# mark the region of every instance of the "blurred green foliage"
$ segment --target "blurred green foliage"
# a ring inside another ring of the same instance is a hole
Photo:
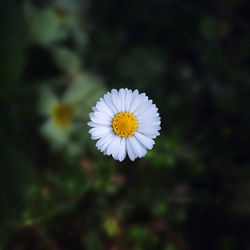
[[[53,0],[12,0],[0,4],[0,113],[1,117],[0,132],[1,143],[0,188],[0,249],[12,250],[60,250],[77,249],[98,250],[152,249],[175,250],[223,250],[250,249],[250,215],[250,173],[249,142],[250,134],[249,117],[250,103],[249,95],[250,83],[249,65],[250,51],[250,35],[249,2],[232,0],[196,2],[172,1],[129,1],[99,0],[87,1]],[[136,88],[148,95],[158,107],[162,120],[161,136],[157,138],[153,150],[148,152],[145,158],[131,162],[127,159],[121,163],[101,154],[95,147],[95,142],[90,139],[86,125],[91,107],[106,90],[121,87]],[[67,107],[68,112],[57,114],[52,112],[54,106]]]

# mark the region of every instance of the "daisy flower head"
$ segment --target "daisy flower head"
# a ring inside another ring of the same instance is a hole
[[[112,155],[115,160],[123,161],[128,153],[130,160],[134,161],[137,157],[141,158],[147,153],[147,149],[151,150],[154,144],[154,139],[159,135],[160,123],[161,123],[157,107],[148,98],[145,93],[139,94],[138,90],[122,89],[118,90],[112,88],[111,92],[106,93],[103,98],[101,98],[93,108],[93,112],[89,114],[91,120],[88,124],[91,128],[89,131],[92,140],[98,140],[96,144],[97,148],[106,155]]]
[[[41,86],[38,104],[39,113],[45,118],[40,129],[41,135],[48,140],[53,150],[58,151],[65,150],[71,155],[75,155],[80,154],[83,150],[84,143],[87,141],[86,132],[88,130],[88,126],[84,127],[85,130],[83,130],[82,122],[84,119],[87,123],[88,118],[88,114],[87,110],[94,104],[97,97],[105,93],[105,91],[103,87],[101,78],[94,75],[83,72],[77,75],[76,75],[71,84],[69,84],[62,95],[58,96],[56,91],[46,83]]]
[[[24,15],[27,22],[27,25],[31,39],[45,46],[51,45],[55,43],[65,39],[70,35],[77,44],[87,44],[87,37],[86,32],[83,31],[79,21],[79,15],[78,10],[82,10],[83,6],[79,1],[61,0],[51,1],[51,3],[42,8],[37,7],[31,0],[25,0],[23,6]]]

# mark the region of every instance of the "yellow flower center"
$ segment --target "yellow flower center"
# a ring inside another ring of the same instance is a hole
[[[118,135],[122,137],[127,137],[133,135],[137,127],[137,122],[135,116],[132,114],[127,112],[123,112],[118,114],[114,117],[112,124],[114,132]]]
[[[52,117],[54,121],[59,127],[63,127],[64,128],[68,127],[71,121],[72,116],[73,116],[74,111],[73,109],[70,105],[65,103],[60,103],[62,104],[56,104],[52,107],[51,111],[52,115]]]

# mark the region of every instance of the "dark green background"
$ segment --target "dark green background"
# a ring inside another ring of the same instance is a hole
[[[139,250],[153,249],[174,250],[182,249],[193,250],[237,250],[250,249],[250,167],[249,141],[250,135],[249,116],[250,102],[249,94],[250,86],[250,4],[243,0],[199,1],[167,0],[161,1],[149,0],[141,1],[89,0],[86,5],[79,21],[89,40],[83,53],[79,56],[86,70],[103,78],[106,89],[126,87],[147,93],[157,106],[162,120],[161,134],[156,140],[156,145],[144,159],[119,163],[101,154],[94,147],[94,142],[87,136],[86,142],[89,146],[84,148],[81,155],[73,159],[65,157],[64,152],[54,152],[39,132],[43,120],[36,107],[39,94],[39,82],[58,77],[62,74],[51,56],[51,51],[45,46],[31,40],[22,9],[24,1],[7,1],[0,4],[0,140],[2,145],[0,172],[0,249],[13,250],[47,249],[56,250],[97,250],[101,249],[114,250],[132,249]],[[70,36],[54,44],[74,51],[76,47]],[[33,5],[41,9],[53,5],[52,0],[32,1]]]

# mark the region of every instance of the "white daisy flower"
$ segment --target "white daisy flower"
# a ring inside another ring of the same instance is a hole
[[[91,128],[89,131],[93,140],[98,140],[96,144],[97,148],[106,155],[112,155],[115,160],[123,161],[128,153],[129,158],[133,161],[138,157],[140,158],[146,155],[147,149],[152,149],[154,143],[153,139],[159,135],[160,123],[161,123],[157,107],[148,98],[145,93],[139,94],[138,90],[134,90],[122,89],[118,90],[112,88],[111,92],[106,93],[97,103],[92,109],[95,111],[89,114],[91,120],[88,124]]]
[[[77,43],[82,45],[87,43],[87,37],[85,33],[80,26],[78,18],[79,15],[76,11],[76,6],[72,7],[73,8],[69,7],[70,1],[58,1],[44,8],[38,8],[32,4],[31,0],[26,0],[23,5],[25,18],[26,18],[27,24],[30,34],[31,39],[44,45],[48,45],[66,38],[69,34]],[[76,1],[74,5],[77,5]]]
[[[56,95],[52,88],[46,85],[41,87],[39,102],[39,108],[40,114],[47,118],[41,127],[41,133],[50,143],[53,150],[61,150],[63,149],[67,151],[76,152],[75,155],[82,152],[82,147],[87,138],[86,138],[86,130],[83,131],[82,126],[82,121],[88,119],[86,110],[87,110],[94,104],[97,97],[105,93],[101,80],[99,77],[86,73],[82,73],[75,76],[72,83],[70,84],[61,98]],[[72,135],[77,135],[77,139],[72,139]]]

